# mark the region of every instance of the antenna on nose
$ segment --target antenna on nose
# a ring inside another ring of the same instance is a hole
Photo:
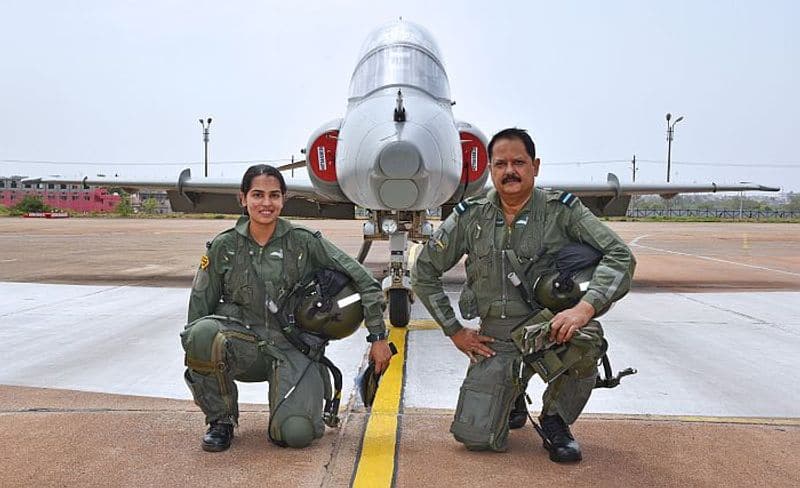
[[[397,98],[396,100],[397,104],[394,110],[394,122],[406,122],[406,113],[405,109],[403,105],[403,98],[401,90],[398,90]]]

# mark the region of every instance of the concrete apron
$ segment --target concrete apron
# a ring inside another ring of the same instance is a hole
[[[781,374],[797,369],[798,325],[798,293],[672,294],[633,294],[604,318],[615,369],[633,366],[641,370],[615,390],[598,390],[574,430],[583,447],[585,461],[574,467],[551,464],[530,427],[512,433],[508,454],[468,453],[447,433],[466,361],[417,309],[407,338],[406,363],[394,362],[395,379],[384,378],[381,391],[388,408],[370,415],[352,396],[352,379],[364,359],[364,338],[338,344],[336,362],[344,367],[348,414],[342,430],[332,430],[303,453],[271,446],[265,439],[267,416],[265,405],[245,405],[234,446],[227,453],[209,454],[199,450],[202,416],[192,402],[20,387],[0,387],[0,441],[15,448],[4,450],[0,486],[114,486],[170,484],[187,485],[291,483],[300,486],[464,486],[525,483],[529,479],[601,485],[701,486],[761,483],[787,487],[800,482],[796,470],[800,433],[798,407],[788,401],[799,396],[796,386]],[[172,289],[181,296],[168,297],[163,289],[99,287],[38,288],[45,285],[0,284],[0,339],[8,346],[0,383],[185,398],[178,336],[188,291]],[[367,484],[366,467],[382,476],[382,484]],[[541,384],[534,378],[530,390],[536,411]],[[255,385],[260,402],[265,398],[266,385]],[[379,463],[364,460],[369,452],[380,455]],[[670,317],[654,316],[653,310],[669,310]],[[87,320],[85,312],[91,302],[94,320]],[[750,346],[748,354],[737,355],[744,343]]]

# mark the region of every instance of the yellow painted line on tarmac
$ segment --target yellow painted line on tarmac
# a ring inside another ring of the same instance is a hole
[[[406,341],[408,329],[394,327],[389,330],[389,340],[396,345],[398,352],[381,378],[364,435],[352,487],[359,488],[376,488],[392,486],[395,475],[399,412],[403,385],[404,368],[406,357]]]
[[[414,319],[409,322],[406,328],[410,331],[421,330],[440,330],[440,328],[436,321],[432,319]],[[366,325],[362,321],[361,327],[366,330]]]
[[[440,328],[436,321],[432,319],[414,319],[416,320],[411,320],[407,327],[409,331],[410,330],[439,330]]]

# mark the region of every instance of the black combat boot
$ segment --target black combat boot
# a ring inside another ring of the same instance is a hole
[[[549,442],[549,447],[547,441],[544,444],[545,449],[548,449],[550,459],[555,462],[576,462],[581,460],[582,456],[580,446],[571,433],[569,427],[558,414],[552,415],[540,416],[539,419],[543,430]]]
[[[202,440],[202,449],[211,452],[220,452],[228,449],[234,436],[234,428],[232,424],[223,422],[213,421],[210,425]]]
[[[516,397],[515,403],[509,415],[508,423],[509,429],[518,429],[523,427],[527,420],[528,413],[525,398],[525,394],[524,392]]]

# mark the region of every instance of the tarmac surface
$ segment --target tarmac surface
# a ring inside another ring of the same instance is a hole
[[[368,412],[353,393],[352,380],[365,362],[366,345],[360,335],[330,345],[330,355],[344,372],[343,424],[303,451],[277,448],[266,440],[267,413],[265,384],[246,384],[239,390],[242,414],[232,449],[213,455],[199,449],[203,418],[182,382],[182,352],[176,336],[185,319],[188,288],[207,239],[232,225],[231,220],[5,219],[0,219],[0,340],[6,347],[0,377],[0,440],[6,447],[0,455],[0,486],[241,486],[276,484],[295,486],[526,486],[540,484],[614,486],[800,486],[800,392],[795,373],[800,366],[800,228],[791,224],[644,223],[614,222],[610,224],[632,247],[638,261],[633,291],[602,319],[611,343],[610,356],[616,370],[632,365],[641,371],[614,390],[597,390],[573,430],[583,447],[584,461],[576,465],[552,464],[530,426],[511,434],[509,453],[468,453],[447,433],[467,361],[433,325],[429,315],[416,303],[409,329],[393,329],[392,338],[402,349],[384,378],[376,405]],[[360,221],[304,221],[354,256],[360,244]],[[389,255],[386,244],[375,243],[366,264],[379,277]],[[448,293],[455,300],[464,272],[459,266],[445,276]],[[529,388],[535,413],[543,386],[535,378]]]

